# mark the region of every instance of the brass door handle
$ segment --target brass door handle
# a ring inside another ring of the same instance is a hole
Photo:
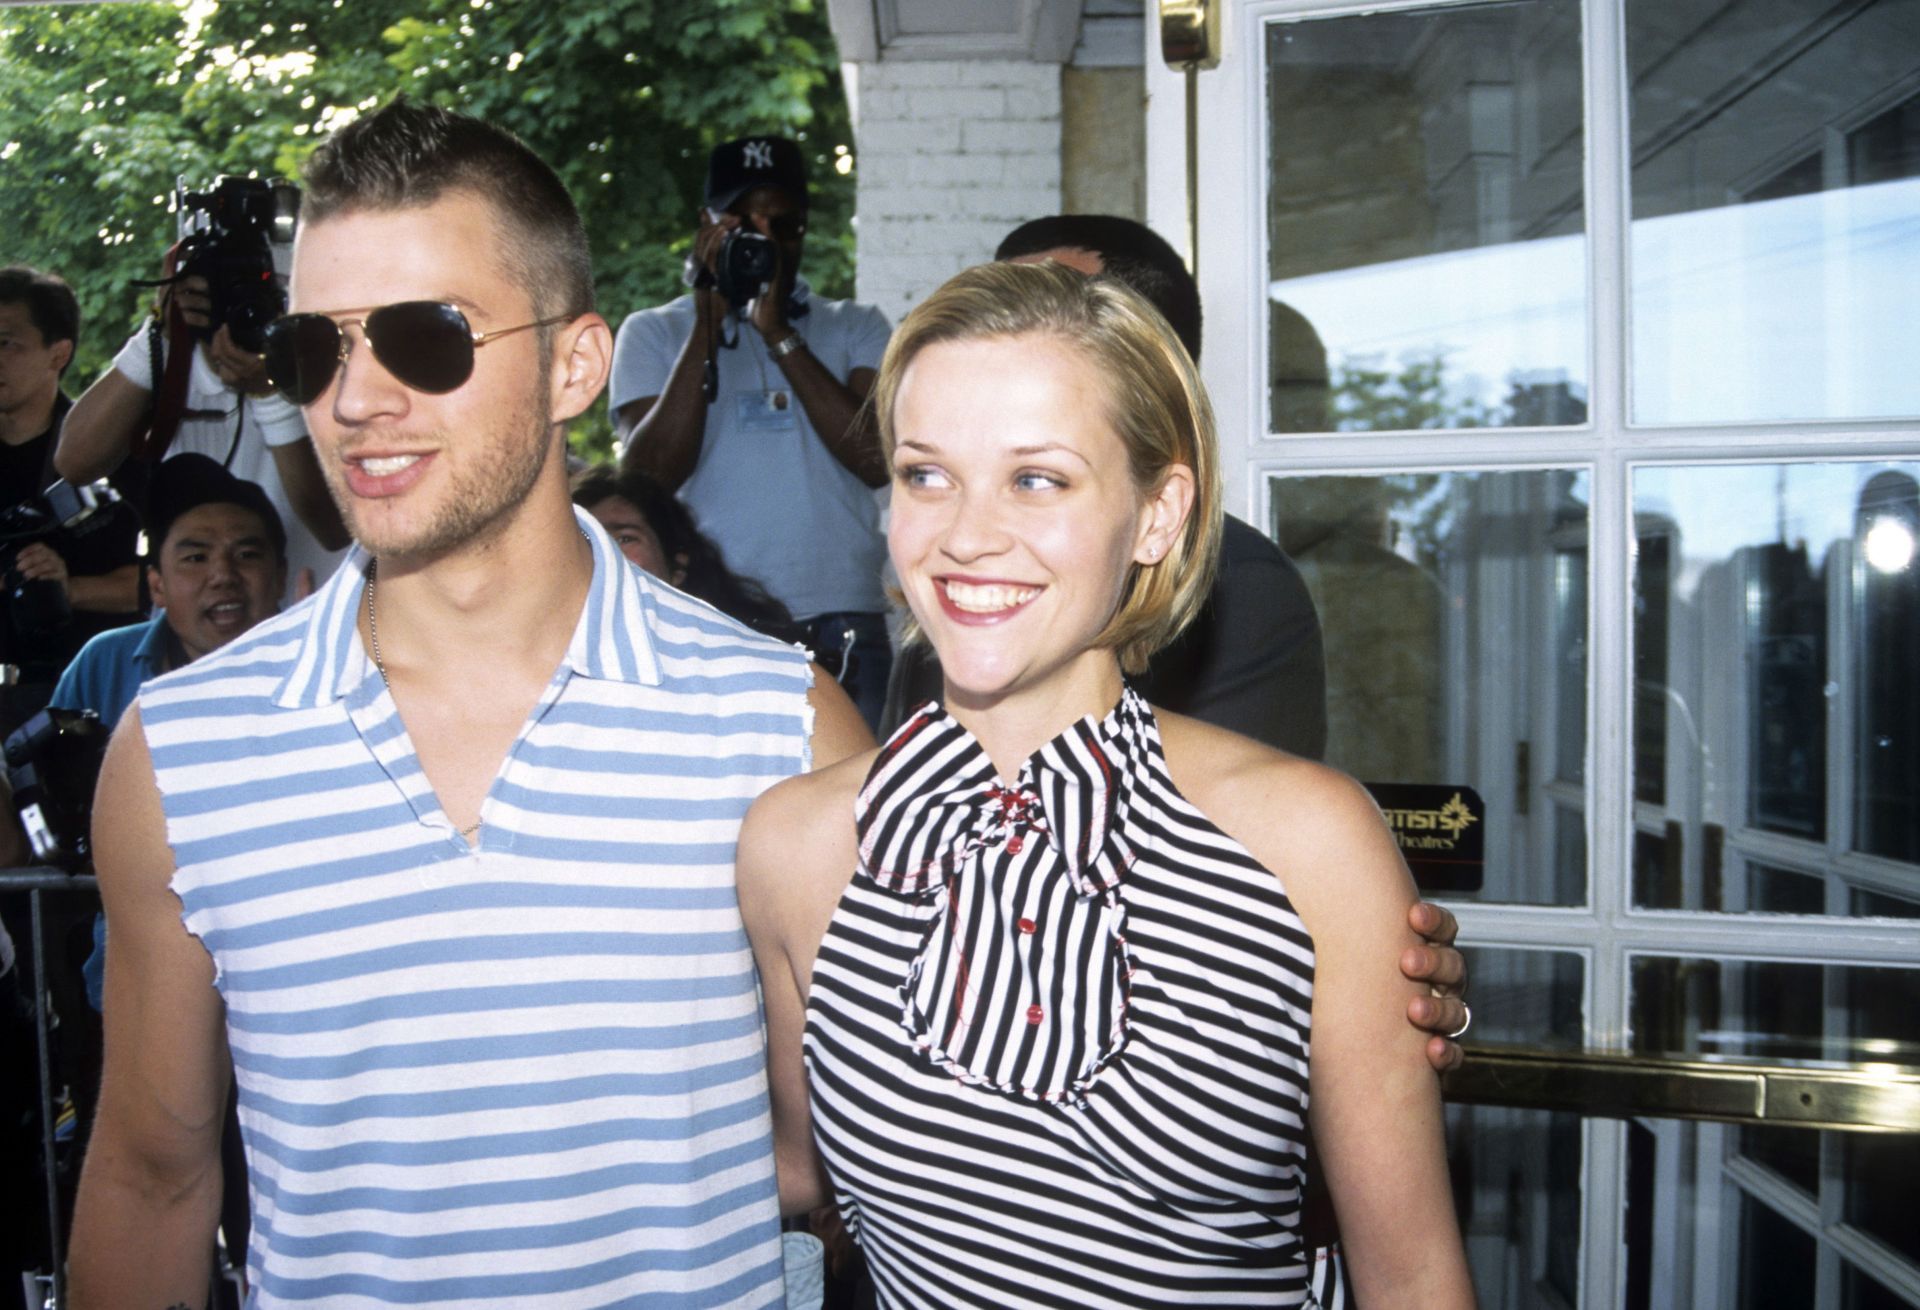
[[[1861,1132],[1920,1133],[1920,1070],[1902,1066],[1697,1059],[1586,1051],[1567,1052],[1525,1047],[1473,1046],[1463,1066],[1443,1076],[1443,1096],[1448,1102],[1569,1111],[1587,1116],[1673,1118]]]

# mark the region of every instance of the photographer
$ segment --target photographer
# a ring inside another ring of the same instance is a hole
[[[154,318],[134,333],[107,370],[74,405],[63,429],[55,459],[62,474],[74,482],[105,476],[121,466],[154,424],[171,425],[172,414],[159,418],[161,408],[179,404],[178,425],[161,457],[191,452],[209,457],[242,479],[259,484],[288,528],[289,601],[329,576],[348,537],[325,485],[300,411],[271,391],[257,350],[236,339],[235,310],[216,322],[215,287],[188,262],[184,276],[168,275]],[[193,341],[191,364],[183,369],[169,369],[177,345]],[[259,305],[243,305],[249,320],[274,317]],[[216,204],[238,180],[223,179],[212,195]],[[252,240],[264,252],[265,236],[247,232],[231,240]]]
[[[781,137],[759,136],[722,144],[710,156],[702,211],[689,264],[691,294],[627,317],[617,336],[609,396],[626,469],[643,473],[679,495],[736,573],[757,579],[800,620],[816,653],[831,662],[846,656],[841,679],[870,725],[877,721],[891,662],[880,579],[884,553],[873,489],[888,481],[875,434],[862,409],[890,333],[883,314],[871,307],[814,297],[800,272],[808,209],[806,171],[799,145]]]
[[[60,671],[90,635],[137,619],[136,522],[130,511],[117,504],[101,510],[75,528],[55,528],[33,540],[0,545],[0,561],[7,562],[5,613],[0,615],[0,660],[19,667],[21,684],[11,690],[0,728],[8,731],[40,708]],[[70,405],[60,383],[74,353],[79,323],[78,301],[63,279],[16,264],[0,270],[0,509],[33,499],[57,479],[54,444]]]

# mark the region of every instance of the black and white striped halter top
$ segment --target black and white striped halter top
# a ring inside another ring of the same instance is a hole
[[[1170,780],[1152,710],[1130,687],[1105,720],[1089,716],[1043,747],[1006,786],[977,740],[935,704],[918,711],[883,748],[856,803],[860,865],[819,947],[804,1034],[816,1133],[844,1219],[865,1251],[884,1307],[1313,1306],[1338,1278],[1336,1261],[1315,1262],[1298,1233],[1305,1146],[1313,945],[1278,880],[1181,796]]]

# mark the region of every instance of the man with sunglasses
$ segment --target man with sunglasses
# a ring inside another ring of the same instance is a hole
[[[759,1007],[733,887],[733,847],[745,806],[776,779],[871,745],[852,705],[799,654],[646,577],[568,496],[563,425],[596,400],[610,366],[611,332],[594,310],[585,235],[561,181],[516,138],[476,120],[400,100],[341,129],[311,157],[288,315],[267,334],[268,375],[303,407],[323,472],[359,545],[312,600],[144,688],[118,728],[103,769],[94,844],[113,942],[106,982],[107,1057],[98,1124],[82,1182],[71,1261],[76,1305],[198,1305],[205,1295],[227,1051],[238,1087],[254,1203],[249,1302],[771,1305],[781,1299],[781,1253]]]
[[[800,145],[779,136],[755,136],[722,144],[710,154],[703,207],[689,260],[690,295],[627,317],[617,336],[609,398],[616,430],[624,444],[622,463],[676,492],[735,572],[757,580],[803,622],[815,650],[831,659],[845,658],[842,680],[871,727],[877,723],[891,664],[881,578],[886,555],[873,490],[888,481],[876,434],[862,410],[891,331],[876,308],[814,296],[800,272],[808,208],[807,178]],[[729,303],[715,279],[730,240],[741,234],[765,237],[776,255],[772,277],[743,309]]]

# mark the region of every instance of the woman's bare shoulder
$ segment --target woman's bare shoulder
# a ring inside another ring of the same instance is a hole
[[[1329,804],[1340,806],[1366,794],[1347,775],[1316,761],[1296,756],[1204,721],[1165,711],[1155,711],[1172,781],[1187,799],[1214,820],[1271,813],[1278,806],[1277,818],[1316,813]]]
[[[1224,729],[1182,715],[1157,713],[1170,776],[1182,795],[1264,866],[1279,876],[1302,913],[1347,891],[1372,872],[1386,884],[1376,890],[1399,897],[1407,875],[1371,794],[1347,775],[1327,765],[1284,752]]]

